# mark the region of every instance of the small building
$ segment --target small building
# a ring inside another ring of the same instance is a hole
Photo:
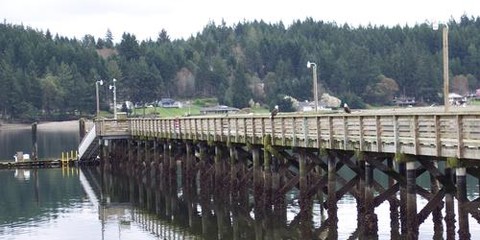
[[[449,93],[448,98],[450,105],[461,105],[465,103],[466,103],[467,100],[466,97],[463,96],[459,94],[455,93]]]
[[[415,97],[409,97],[403,96],[401,97],[394,97],[394,99],[392,101],[394,105],[399,106],[412,106],[416,105],[416,102]]]
[[[169,98],[162,98],[160,102],[160,106],[164,108],[181,108],[182,106],[182,104],[178,102],[173,99]]]
[[[230,107],[223,105],[219,105],[217,106],[211,107],[207,107],[200,109],[200,114],[204,115],[211,114],[223,114],[236,113],[240,110],[238,108]]]
[[[298,106],[297,111],[302,112],[314,112],[315,110],[315,102],[303,101],[305,102],[298,102]],[[317,111],[331,111],[333,107],[324,106],[326,105],[323,103],[319,103]]]
[[[125,106],[126,110],[133,110],[135,108],[134,104],[130,101],[125,101]]]
[[[297,111],[308,112],[314,111],[315,107],[314,103],[312,102],[304,101],[306,102],[300,102],[298,103],[298,107]]]

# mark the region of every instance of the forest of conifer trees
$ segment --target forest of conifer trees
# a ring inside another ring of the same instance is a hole
[[[315,62],[318,67],[319,93],[329,93],[348,103],[352,108],[361,108],[371,105],[389,105],[394,96],[414,97],[422,104],[442,103],[443,99],[442,58],[442,32],[433,30],[429,22],[412,26],[373,26],[353,27],[309,19],[295,21],[287,27],[281,22],[272,24],[261,21],[243,22],[228,27],[225,23],[208,23],[201,32],[187,39],[170,39],[166,30],[160,30],[157,39],[139,40],[131,33],[125,33],[116,40],[108,30],[102,39],[87,35],[81,39],[71,39],[21,25],[0,24],[0,118],[21,120],[64,119],[74,116],[93,114],[95,110],[95,82],[102,79],[108,83],[100,87],[102,109],[107,109],[112,95],[107,86],[113,78],[117,79],[117,97],[119,101],[128,100],[137,103],[147,103],[163,98],[189,99],[204,97],[216,97],[221,104],[242,108],[253,102],[271,106],[287,95],[300,100],[313,100],[312,85],[312,70],[306,67],[307,60]],[[462,16],[459,21],[451,20],[447,23],[449,29],[450,91],[466,95],[479,88],[480,70],[480,18]]]

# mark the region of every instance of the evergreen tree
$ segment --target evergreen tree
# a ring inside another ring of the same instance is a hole
[[[136,39],[135,35],[127,33],[122,34],[122,40],[120,44],[118,45],[118,49],[120,56],[125,58],[127,61],[140,59],[141,53],[141,52],[139,44],[137,40]]]
[[[108,48],[112,48],[114,47],[113,40],[113,35],[110,29],[107,29],[107,31],[105,37],[105,47]]]
[[[252,96],[251,91],[248,87],[247,80],[243,66],[239,66],[235,72],[234,78],[233,78],[229,87],[226,93],[225,98],[230,106],[240,108],[249,107],[248,103]]]

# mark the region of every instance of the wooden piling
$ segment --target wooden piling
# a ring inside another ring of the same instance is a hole
[[[396,195],[392,195],[388,200],[390,205],[390,213],[391,239],[400,239],[400,235],[399,212],[399,206],[398,201]],[[394,170],[395,166],[394,161],[392,157],[388,157],[390,158],[387,158],[387,165],[389,169]],[[389,176],[388,183],[389,188],[391,188],[396,184],[396,180],[393,177]]]
[[[153,141],[153,159],[152,157],[153,165],[153,172],[156,172],[158,170],[159,164],[159,146],[158,141],[159,140],[155,139]]]
[[[469,227],[468,212],[465,208],[465,204],[468,203],[466,186],[467,182],[466,177],[466,168],[462,167],[458,167],[456,170],[456,179],[457,191],[458,209],[459,229],[458,233],[459,235],[459,239],[472,239],[469,231]]]
[[[401,184],[400,187],[400,216],[399,216],[401,228],[401,235],[404,236],[407,234],[407,228],[408,230],[407,223],[407,185],[405,184]],[[406,163],[404,162],[398,162],[398,170],[400,175],[405,176],[406,176]]]
[[[358,182],[356,185],[356,191],[360,193],[356,200],[357,200],[357,206],[356,204],[357,214],[357,228],[360,229],[364,229],[364,225],[360,223],[364,223],[365,213],[365,192],[366,184],[365,173],[361,173]],[[358,169],[362,169],[365,170],[365,155],[362,156],[364,157],[357,156],[356,166]]]
[[[446,235],[446,239],[449,240],[454,240],[456,239],[455,234],[455,209],[454,196],[452,191],[447,189],[447,191],[445,195],[445,208],[446,216],[445,214]],[[448,164],[445,168],[445,177],[451,181],[453,182],[453,178],[452,169]]]
[[[127,152],[128,156],[127,155],[128,159],[127,159],[130,164],[133,161],[134,149],[132,146],[134,143],[134,141],[130,139],[128,139],[127,142],[128,150],[128,154]]]
[[[237,185],[232,185],[235,186],[239,186],[236,188],[238,192],[238,198],[239,206],[242,208],[246,208],[249,206],[249,202],[250,196],[249,189],[251,186],[242,183],[247,183],[248,180],[244,177],[248,175],[250,171],[248,165],[249,165],[249,161],[247,157],[239,157],[239,152],[240,152],[239,148],[235,148],[235,157],[238,161],[238,167],[239,165],[238,172],[239,170],[238,175],[239,177],[235,180],[237,181]]]
[[[238,163],[236,150],[234,146],[229,144],[228,148],[230,164],[229,187],[233,190],[234,189],[238,190],[236,191],[231,191],[232,197],[232,199],[237,200],[239,199],[240,190],[238,185],[239,181],[238,179],[238,175],[237,175],[241,168],[239,163]]]
[[[364,222],[363,220],[364,226],[364,233],[367,238],[373,238],[378,237],[378,219],[374,211],[375,205],[374,207],[373,200],[374,195],[373,184],[374,181],[373,176],[373,168],[368,161],[365,161],[365,182],[366,184],[364,192],[365,203],[364,204],[365,209]]]
[[[305,197],[305,196],[307,189],[306,169],[306,159],[305,152],[303,151],[300,152],[298,160],[299,162],[299,176],[300,194],[300,198]]]
[[[300,213],[300,223],[301,223],[300,227],[302,238],[307,239],[313,239],[313,234],[311,230],[312,212],[312,197],[308,195],[307,166],[307,160],[305,150],[301,149],[298,160],[299,162],[299,178],[300,194],[299,199]]]
[[[272,155],[269,150],[269,149],[265,148],[263,152],[263,181],[264,197],[266,206],[270,206],[272,203],[272,165],[271,167],[272,159]]]
[[[176,170],[177,166],[176,159],[174,156],[174,149],[176,142],[170,141],[169,144],[169,150],[168,152],[170,161],[169,166],[169,177],[170,175],[173,179],[175,175],[176,177]]]
[[[216,203],[215,208],[215,213],[217,225],[217,239],[225,239],[225,215],[226,215],[223,207],[218,205],[220,204],[218,203]]]
[[[145,154],[144,158],[143,162],[144,160],[145,166],[146,166],[150,167],[151,157],[152,153],[151,155],[151,146],[150,148],[151,142],[149,140],[145,140],[144,149]]]
[[[164,141],[163,144],[163,151],[162,174],[165,178],[168,173],[170,168],[170,145],[168,141]]]
[[[259,183],[261,179],[259,178],[261,177],[260,172],[261,172],[260,167],[260,149],[257,147],[252,147],[252,151],[251,149],[252,155],[253,164],[254,178],[254,185],[258,184]]]
[[[31,159],[34,160],[38,160],[38,152],[37,135],[37,122],[35,122],[31,125],[32,133],[32,148]]]
[[[177,216],[175,216],[178,212],[178,201],[177,194],[178,190],[177,188],[178,184],[177,180],[178,180],[176,172],[176,164],[174,164],[174,168],[173,173],[170,174],[168,179],[168,183],[167,190],[168,188],[168,193],[167,195],[171,197],[166,201],[170,203],[171,211],[171,215],[174,219]],[[173,156],[170,158],[175,159]]]
[[[222,150],[220,146],[219,145],[215,145],[214,167],[215,169],[215,190],[220,191],[222,191],[223,183],[222,175],[224,171],[223,172],[222,163]]]
[[[254,233],[255,239],[256,240],[262,240],[264,239],[263,224],[263,217],[257,215],[262,215],[257,213],[259,212],[255,212],[254,229],[255,235]]]
[[[407,192],[407,239],[418,239],[418,227],[417,215],[416,192],[416,166],[414,161],[410,161],[406,163]]]
[[[287,206],[285,194],[279,190],[285,183],[282,176],[277,172],[276,171],[275,175],[272,180],[273,182],[273,207],[275,218],[276,219],[278,223],[282,223],[286,222],[287,218]]]
[[[337,227],[338,221],[338,210],[336,192],[336,158],[333,154],[329,153],[328,156],[328,182],[327,189],[328,187],[327,206],[328,207],[327,211],[329,222],[328,239],[338,239],[338,231]]]
[[[324,197],[323,188],[318,188],[316,196],[318,200],[318,202],[323,203],[324,201]],[[323,172],[322,168],[318,165],[315,166],[316,180],[319,181],[322,177],[322,172]],[[324,208],[323,204],[320,204],[320,213],[323,220],[324,214]],[[322,161],[319,157],[318,161]]]
[[[262,215],[261,211],[263,211],[264,204],[265,202],[263,198],[263,185],[262,187],[263,182],[262,173],[260,165],[260,149],[257,147],[252,146],[251,152],[252,150],[253,168],[253,182],[255,205],[255,215]]]
[[[79,121],[79,135],[81,141],[85,136],[86,134],[86,132],[85,119],[84,118],[80,118]]]
[[[137,141],[137,155],[134,161],[136,166],[135,166],[137,169],[137,171],[139,167],[141,162],[143,161],[143,155],[142,146],[141,148],[142,143],[141,141]]]
[[[110,158],[109,153],[110,155],[109,148],[109,140],[105,139],[103,139],[102,141],[101,139],[102,144],[101,149],[101,153],[103,153],[102,157],[100,158],[104,160],[102,161],[104,164],[103,169],[108,170],[110,170]]]
[[[443,228],[442,219],[443,221],[442,212],[442,207],[439,202],[439,206],[436,207],[432,212],[432,218],[434,226],[434,239],[441,239],[443,234]],[[430,174],[431,192],[433,196],[434,196],[439,193],[440,189],[440,184],[438,180],[436,179],[434,175]],[[434,167],[434,168],[438,169],[438,165],[437,161],[433,161],[432,163]]]
[[[194,153],[193,144],[190,142],[186,142],[186,161],[185,165],[186,173],[186,180],[188,184],[189,185],[193,180],[194,175],[193,171]]]
[[[207,170],[205,158],[204,153],[205,155],[205,146],[201,145],[199,150],[200,152],[200,170],[199,168],[200,174],[200,184],[199,199],[199,203],[201,207],[202,216],[201,220],[202,232],[202,237],[206,237],[208,233],[209,225],[210,210],[208,206],[210,206],[210,197],[209,192],[210,188],[209,179],[206,172]]]
[[[182,187],[185,189],[185,193],[186,199],[194,199],[196,193],[196,189],[190,177],[187,174],[186,184]],[[194,208],[193,203],[189,201],[187,205],[188,217],[188,225],[189,227],[193,227],[194,217],[194,212],[195,212]]]
[[[272,202],[272,176],[271,167],[272,157],[271,148],[273,148],[272,144],[272,140],[270,135],[266,135],[263,140],[264,142],[264,191],[265,203],[269,206]]]

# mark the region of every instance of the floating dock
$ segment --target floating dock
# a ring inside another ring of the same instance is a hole
[[[75,161],[71,160],[72,161],[52,160],[30,160],[28,161],[17,162],[13,161],[0,161],[0,169],[13,168],[56,168],[64,166],[71,166],[75,164],[76,160]]]

